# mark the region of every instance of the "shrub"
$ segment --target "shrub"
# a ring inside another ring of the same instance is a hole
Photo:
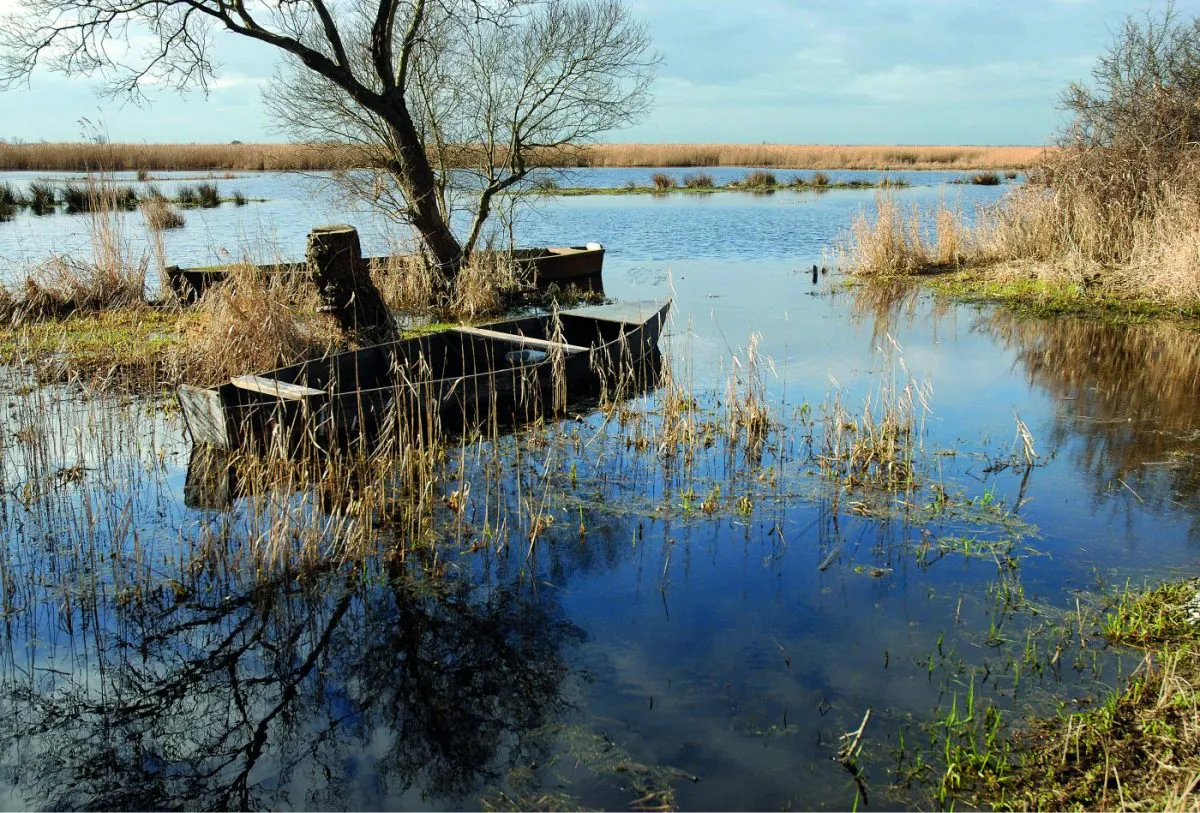
[[[656,190],[663,191],[674,189],[676,186],[676,180],[672,175],[662,172],[652,174],[651,178],[653,185]]]

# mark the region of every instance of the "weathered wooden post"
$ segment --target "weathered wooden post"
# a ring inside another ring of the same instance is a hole
[[[333,314],[343,330],[365,344],[382,343],[396,339],[393,320],[379,291],[370,278],[369,265],[362,256],[358,233],[354,227],[347,225],[328,225],[314,228],[308,236],[306,258],[310,275],[316,286],[322,301],[321,311]]]

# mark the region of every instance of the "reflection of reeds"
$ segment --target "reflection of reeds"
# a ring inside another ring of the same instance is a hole
[[[1100,494],[1122,479],[1146,500],[1160,506],[1165,500],[1200,496],[1200,460],[1191,449],[1197,426],[1195,402],[1196,382],[1200,380],[1200,362],[1194,331],[1167,323],[1123,326],[1078,319],[1024,320],[999,310],[980,320],[977,327],[1014,352],[1031,382],[1068,407],[1057,417],[1047,443],[1052,447],[1070,444],[1080,468],[1092,475],[1095,491]]]

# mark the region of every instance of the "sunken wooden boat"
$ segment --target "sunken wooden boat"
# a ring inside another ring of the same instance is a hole
[[[658,353],[658,342],[671,303],[669,299],[585,307],[467,326],[307,361],[256,375],[240,376],[216,388],[179,387],[178,396],[191,440],[221,448],[293,453],[300,448],[332,449],[375,444],[381,439],[431,438],[471,428],[506,426],[552,414],[603,386],[616,388],[636,378]]]
[[[598,243],[589,243],[585,246],[532,248],[515,249],[510,253],[534,293],[541,294],[554,290],[566,291],[573,288],[578,293],[604,296],[602,273],[605,249]],[[169,287],[181,303],[190,304],[198,300],[208,289],[225,280],[234,266],[220,265],[216,266],[189,268],[170,266],[164,269]],[[264,274],[305,274],[309,271],[306,262],[257,265],[257,269]],[[364,258],[366,262],[383,269],[387,269],[388,257]]]

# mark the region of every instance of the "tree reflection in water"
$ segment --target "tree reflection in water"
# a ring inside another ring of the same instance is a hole
[[[41,654],[27,669],[10,657],[1,685],[8,727],[0,737],[14,767],[10,780],[22,797],[53,808],[131,809],[301,807],[396,807],[407,792],[418,791],[426,802],[460,799],[502,775],[506,767],[537,752],[537,730],[566,710],[564,648],[583,637],[550,598],[523,587],[483,587],[455,577],[422,578],[418,567],[398,565],[372,578],[343,571],[322,573],[301,583],[289,578],[255,584],[240,594],[180,601],[166,589],[120,609],[112,629],[95,627],[73,638],[79,650]]]

